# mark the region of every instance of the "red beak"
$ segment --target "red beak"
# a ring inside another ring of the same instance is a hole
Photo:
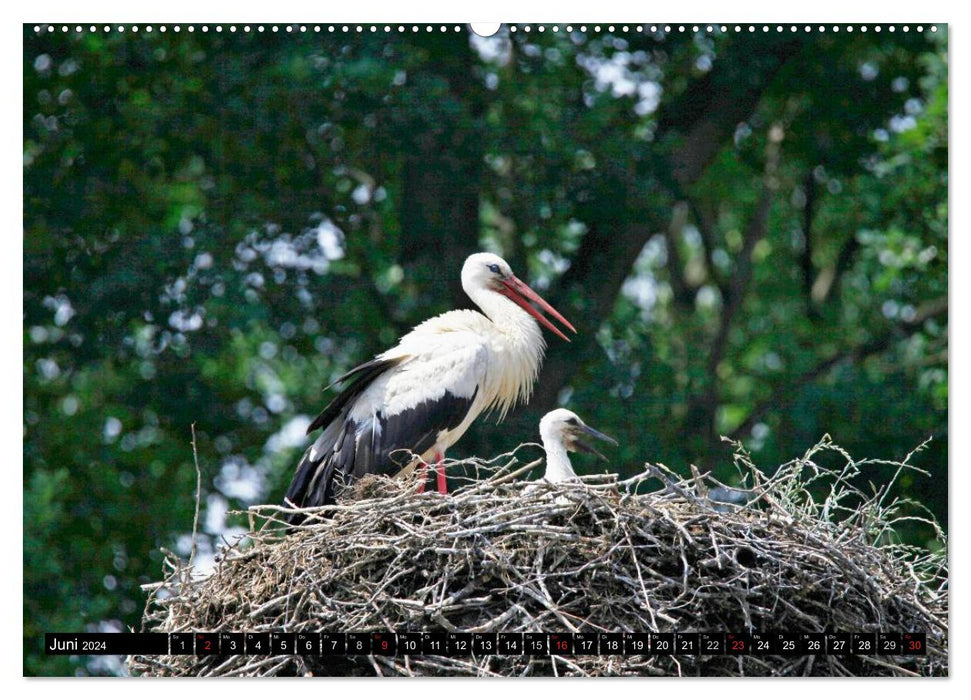
[[[578,332],[569,321],[568,321],[548,303],[527,285],[512,274],[508,279],[502,280],[503,288],[498,291],[515,302],[559,337],[569,342],[569,338],[528,302],[532,301],[574,333]]]

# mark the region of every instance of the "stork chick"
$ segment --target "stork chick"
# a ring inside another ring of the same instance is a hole
[[[617,445],[617,441],[587,425],[572,411],[560,408],[547,413],[540,422],[540,433],[547,458],[546,471],[542,480],[554,483],[578,478],[571,465],[568,451],[592,453],[607,462],[606,457],[589,444],[585,439],[591,437]]]

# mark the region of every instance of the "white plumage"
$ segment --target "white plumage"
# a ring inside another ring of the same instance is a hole
[[[286,497],[294,506],[309,507],[333,502],[338,488],[368,473],[393,473],[416,466],[415,454],[426,464],[440,462],[446,450],[456,443],[480,413],[497,410],[500,421],[512,406],[529,398],[543,359],[545,344],[537,320],[566,340],[566,336],[528,303],[530,299],[574,332],[572,325],[515,276],[504,259],[486,252],[469,256],[462,269],[462,287],[483,313],[469,310],[451,311],[427,320],[402,337],[398,345],[353,370],[334,382],[350,382],[307,429],[324,428],[299,464]],[[438,489],[444,491],[444,473],[439,470]]]

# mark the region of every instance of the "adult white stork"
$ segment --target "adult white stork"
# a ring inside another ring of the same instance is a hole
[[[333,384],[348,383],[311,424],[307,434],[320,427],[324,430],[300,460],[285,499],[297,507],[310,507],[334,503],[338,490],[366,474],[408,472],[420,463],[424,476],[429,461],[436,465],[438,492],[447,492],[442,461],[446,450],[458,441],[481,412],[496,410],[500,421],[517,401],[528,401],[544,355],[545,342],[537,320],[565,341],[568,337],[528,302],[532,301],[575,334],[575,327],[515,275],[502,257],[479,252],[466,259],[461,275],[463,289],[482,311],[452,310],[423,322],[399,340],[398,345],[344,374]],[[304,518],[296,513],[289,520],[296,524]]]
[[[583,439],[588,436],[618,445],[617,441],[587,425],[572,411],[560,408],[547,413],[540,421],[540,434],[546,454],[546,470],[543,480],[553,483],[577,478],[570,461],[568,451],[580,451],[594,454],[606,461],[604,456]]]

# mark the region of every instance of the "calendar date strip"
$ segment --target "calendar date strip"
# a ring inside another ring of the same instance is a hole
[[[46,633],[44,642],[47,655],[309,655],[466,656],[507,655],[560,656],[607,655],[692,656],[753,655],[775,656],[844,655],[920,656],[926,655],[926,634],[922,632],[737,633],[733,632],[639,633],[461,633],[428,632],[314,633],[186,632],[182,633]]]

